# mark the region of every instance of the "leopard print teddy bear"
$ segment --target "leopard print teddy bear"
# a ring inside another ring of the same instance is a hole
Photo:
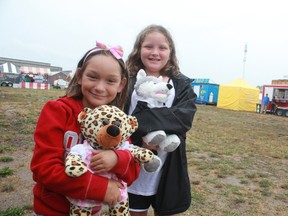
[[[138,129],[138,123],[136,117],[127,115],[121,110],[114,106],[108,105],[103,105],[94,109],[86,108],[78,115],[78,120],[83,137],[84,136],[85,140],[83,144],[77,144],[76,146],[72,147],[65,161],[65,171],[68,176],[73,177],[78,177],[89,171],[93,173],[93,171],[89,169],[89,164],[91,156],[91,150],[96,149],[128,149],[131,153],[134,159],[143,167],[146,172],[157,172],[161,165],[161,161],[159,157],[153,154],[153,152],[147,149],[132,145],[126,140]],[[104,203],[93,200],[77,200],[67,197],[71,204],[70,212],[70,216],[74,216],[79,215],[84,212],[87,216],[92,215],[92,210],[99,209],[99,215],[103,211]],[[109,215],[114,216],[114,215],[129,216],[129,204],[128,200],[127,187],[124,189],[120,189],[122,196],[122,201],[113,206],[109,206]],[[118,180],[117,176],[114,174],[109,172],[102,175],[108,178],[112,178]],[[125,182],[121,181],[123,185],[128,186]]]

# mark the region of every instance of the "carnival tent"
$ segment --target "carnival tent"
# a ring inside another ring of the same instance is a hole
[[[50,68],[43,68],[33,67],[25,66],[21,66],[20,69],[21,73],[24,74],[42,75],[50,75],[51,71],[50,73]]]
[[[255,111],[256,109],[256,104],[258,103],[260,90],[258,88],[254,87],[242,79],[237,79],[234,81],[226,84],[220,85],[219,89],[217,107],[219,108],[235,110],[242,111]]]
[[[8,73],[19,74],[20,72],[19,68],[13,64],[9,62],[7,62],[1,65],[0,66],[0,71],[3,73]]]
[[[26,66],[22,66],[20,67],[21,77],[20,88],[39,89],[50,89],[50,85],[48,82],[48,77],[51,73],[50,68],[42,68]]]

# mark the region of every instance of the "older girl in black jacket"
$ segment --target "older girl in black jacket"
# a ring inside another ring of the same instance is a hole
[[[128,58],[126,63],[131,76],[129,99],[124,109],[128,112],[131,102],[137,105],[132,114],[136,116],[139,123],[139,129],[131,136],[132,143],[149,148],[158,152],[158,156],[163,159],[163,167],[158,173],[145,173],[142,169],[138,179],[128,188],[130,205],[130,212],[132,216],[147,216],[149,207],[152,206],[156,215],[176,215],[187,210],[191,203],[191,197],[190,184],[187,165],[186,150],[186,132],[191,129],[194,115],[196,111],[195,101],[196,95],[191,86],[191,80],[180,72],[173,40],[169,32],[164,27],[157,25],[150,25],[141,31],[136,39],[133,49]],[[166,107],[158,108],[148,108],[146,103],[139,101],[137,102],[133,96],[133,88],[136,81],[136,76],[139,69],[144,69],[148,75],[156,76],[157,77],[161,75],[165,81],[169,82],[174,87],[173,92],[169,97]],[[168,134],[177,134],[181,141],[181,143],[175,151],[168,153],[154,147],[148,146],[142,141],[142,137],[148,133],[157,130],[163,130]]]

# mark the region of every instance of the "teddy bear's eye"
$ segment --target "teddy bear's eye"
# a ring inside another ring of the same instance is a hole
[[[103,119],[103,123],[102,121],[103,125],[108,125],[109,123],[108,119]]]
[[[122,126],[121,125],[121,122],[119,121],[114,121],[113,124],[118,127]]]

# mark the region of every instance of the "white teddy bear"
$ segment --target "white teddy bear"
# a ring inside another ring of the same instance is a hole
[[[147,102],[147,106],[150,108],[159,107],[164,107],[167,101],[173,87],[172,85],[167,83],[163,81],[162,76],[158,77],[152,76],[147,76],[146,72],[142,69],[138,71],[136,79],[137,79],[134,87],[136,94],[136,101],[142,101]],[[180,142],[179,137],[175,134],[167,134],[162,130],[157,130],[159,131],[154,131],[147,134],[146,136],[142,137],[143,141],[147,144],[151,146],[156,146],[158,145],[160,149],[167,152],[171,152],[175,150],[179,146]]]

